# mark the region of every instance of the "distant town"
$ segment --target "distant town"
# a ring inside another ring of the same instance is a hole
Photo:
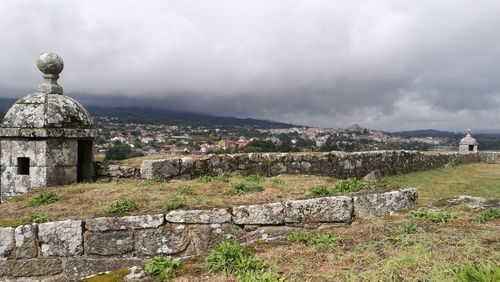
[[[356,124],[346,128],[291,127],[287,128],[252,128],[236,126],[217,127],[213,126],[169,125],[125,122],[116,117],[100,116],[94,119],[100,132],[96,142],[96,149],[98,153],[105,154],[107,160],[117,160],[141,156],[167,155],[210,154],[249,152],[300,152],[323,151],[359,151],[393,149],[422,150],[456,150],[457,139],[446,137],[416,137],[400,136],[366,128]]]

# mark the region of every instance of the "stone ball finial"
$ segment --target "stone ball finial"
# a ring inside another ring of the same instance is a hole
[[[50,52],[45,52],[47,53],[42,53],[38,58],[36,62],[36,64],[39,70],[43,73],[47,75],[57,75],[61,73],[64,67],[64,63],[62,59],[62,58],[55,54]]]

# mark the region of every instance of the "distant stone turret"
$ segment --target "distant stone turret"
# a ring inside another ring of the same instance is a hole
[[[476,139],[471,136],[471,129],[467,129],[467,133],[465,137],[460,140],[459,145],[459,152],[462,153],[473,153],[478,151],[478,143]]]
[[[91,181],[93,177],[93,149],[96,130],[91,116],[80,103],[69,97],[63,95],[63,88],[56,82],[64,67],[64,61],[54,53],[44,53],[39,56],[36,65],[43,74],[44,82],[40,84],[36,92],[18,100],[7,112],[0,126],[0,163],[1,167],[0,188],[0,198],[22,194],[36,188],[55,185],[62,185],[82,181]]]

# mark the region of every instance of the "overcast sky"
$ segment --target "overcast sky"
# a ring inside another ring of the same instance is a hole
[[[327,127],[346,127],[355,122],[367,127],[392,131],[430,128],[459,131],[469,127],[476,131],[500,131],[500,0],[443,0],[347,1],[239,0],[161,1],[46,1],[0,0],[0,96],[18,97],[33,91],[42,79],[35,65],[36,56],[45,51],[53,51],[64,59],[66,65],[59,81],[68,95],[115,105],[140,104],[177,110],[244,117],[262,118],[307,125]]]

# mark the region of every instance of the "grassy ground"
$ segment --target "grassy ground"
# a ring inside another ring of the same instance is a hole
[[[419,206],[427,205],[440,199],[449,198],[458,195],[464,195],[475,196],[493,199],[500,199],[500,164],[488,164],[475,163],[460,165],[453,168],[440,168],[420,172],[398,175],[385,178],[385,182],[392,185],[403,187],[414,187],[418,188],[419,194]]]
[[[124,180],[106,183],[78,184],[44,189],[58,194],[61,198],[56,202],[45,205],[37,206],[30,203],[31,199],[41,192],[33,191],[24,195],[10,199],[0,206],[0,226],[18,225],[22,216],[35,215],[47,216],[52,220],[67,218],[78,218],[82,219],[107,215],[105,208],[120,200],[132,200],[140,207],[125,214],[141,214],[162,213],[174,208],[194,208],[223,207],[254,203],[261,203],[293,199],[308,198],[312,188],[320,185],[327,186],[333,186],[337,180],[326,177],[294,175],[283,175],[278,177],[268,178],[263,178],[253,181],[243,177],[234,176],[226,179],[214,179],[207,183],[201,183],[200,179],[187,181],[176,180],[165,182],[161,182],[149,180]],[[419,205],[426,205],[434,201],[462,194],[496,199],[500,199],[500,165],[486,164],[466,164],[450,169],[441,168],[422,172],[399,175],[385,178],[382,182],[394,187],[416,187],[419,191]],[[263,187],[263,192],[253,192],[239,195],[229,193],[228,189],[235,183],[253,184]]]
[[[77,184],[73,185],[47,188],[42,191],[57,193],[61,197],[58,201],[45,205],[36,206],[31,203],[32,198],[40,194],[40,191],[32,191],[24,195],[7,200],[0,207],[0,225],[14,225],[20,222],[21,217],[34,214],[48,216],[51,220],[67,218],[78,218],[82,219],[100,216],[106,216],[105,208],[120,200],[132,200],[140,207],[125,214],[145,214],[164,213],[173,208],[192,208],[225,207],[246,204],[262,203],[309,197],[310,189],[318,185],[333,186],[337,180],[326,177],[295,175],[283,175],[277,177],[267,178],[230,176],[226,179],[213,178],[199,179],[187,181],[175,180],[162,182],[151,180],[136,180],[128,179],[105,183]],[[230,187],[237,183],[263,187],[263,191],[245,193],[240,195],[229,192]]]

